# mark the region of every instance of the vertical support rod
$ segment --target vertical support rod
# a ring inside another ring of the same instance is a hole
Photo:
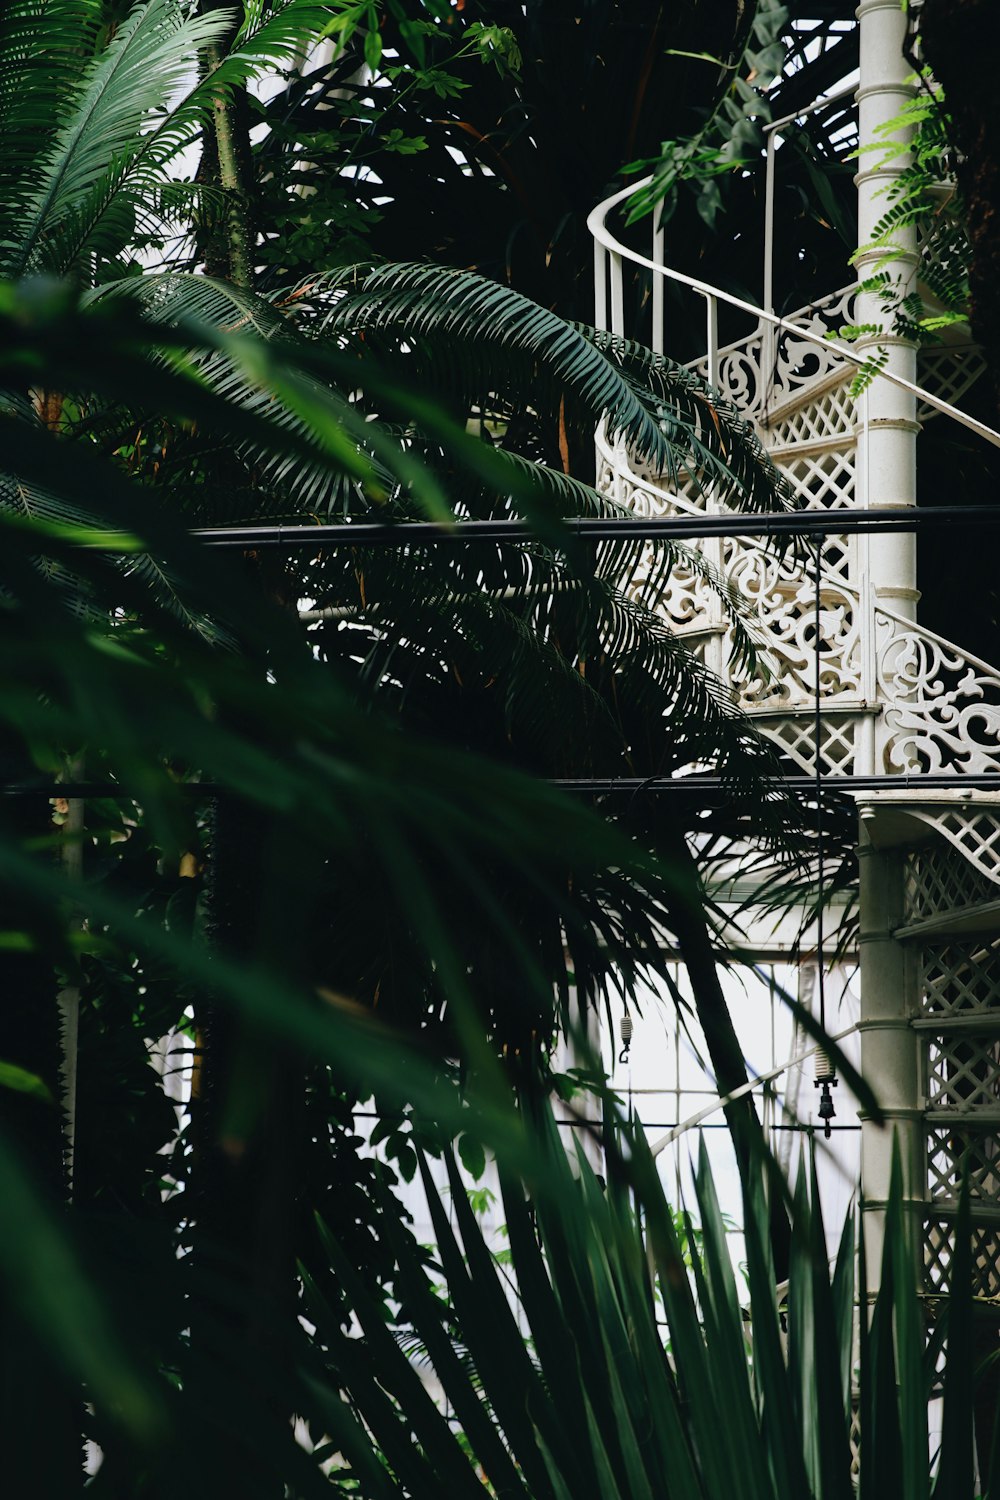
[[[607,330],[607,271],[605,246],[595,239],[594,244],[594,326],[601,330]]]
[[[655,353],[661,354],[665,353],[664,277],[654,272],[652,287],[652,348]],[[663,205],[661,200],[655,206],[653,218],[652,253],[651,258],[657,267],[664,266],[665,246],[665,235],[662,223],[662,213]]]
[[[612,251],[610,255],[611,290],[611,331],[615,336],[624,337],[623,279],[622,258],[620,253]]]
[[[859,721],[856,740],[854,770],[856,775],[874,775],[877,769],[876,724],[873,712],[877,696],[877,668],[876,657],[877,639],[871,571],[871,538],[867,532],[851,539],[856,552],[860,614],[859,628],[861,651],[861,691],[866,710]],[[871,503],[868,471],[861,457],[866,459],[870,446],[867,439],[870,428],[870,391],[866,389],[861,398],[861,439],[856,456],[855,489],[856,502],[861,509],[868,510]]]
[[[718,307],[716,297],[706,294],[706,333],[707,375],[708,383],[714,387],[718,387],[719,381],[718,336]]]
[[[766,312],[774,314],[773,264],[776,130],[767,131],[766,156],[763,285],[763,307]],[[776,332],[772,323],[766,322],[762,326],[761,345],[761,389],[760,394],[765,413],[768,409],[770,392],[773,384],[776,347]]]

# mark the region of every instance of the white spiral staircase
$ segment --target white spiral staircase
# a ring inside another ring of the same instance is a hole
[[[761,651],[756,671],[740,665],[721,600],[700,574],[675,567],[658,600],[661,613],[730,687],[736,700],[784,756],[788,769],[816,773],[816,703],[820,708],[819,771],[824,775],[900,775],[900,788],[860,793],[862,1065],[901,1141],[909,1196],[924,1205],[924,1288],[931,1297],[946,1290],[961,1163],[966,1157],[973,1203],[976,1292],[987,1299],[1000,1295],[1000,796],[971,788],[920,792],[923,773],[1000,773],[1000,673],[890,607],[872,574],[870,537],[856,531],[807,541],[783,553],[745,538],[712,536],[700,548],[739,592]],[[706,354],[693,366],[750,421],[802,504],[811,509],[845,512],[884,504],[870,473],[870,395],[885,380],[909,397],[919,423],[955,419],[1000,447],[1000,438],[954,406],[984,371],[982,355],[968,342],[932,349],[921,355],[918,386],[889,372],[856,399],[850,393],[861,358],[835,339],[839,328],[860,322],[852,286],[780,320],[666,266],[663,233],[655,228],[649,257],[631,249],[614,233],[615,216],[634,186],[601,204],[590,220],[596,249],[598,323],[627,338],[625,269],[631,263],[652,275],[653,346],[669,351],[662,287],[669,280],[706,303]],[[713,495],[690,476],[673,483],[598,436],[599,487],[643,517],[689,517],[719,509]],[[862,1190],[876,1241],[888,1184],[892,1133],[863,1127]],[[751,332],[721,349],[715,336],[720,302],[744,312]],[[821,550],[817,612],[816,546]]]

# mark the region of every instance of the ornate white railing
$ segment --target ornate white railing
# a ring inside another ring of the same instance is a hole
[[[623,337],[629,336],[625,327],[623,267],[626,262],[653,272],[652,321],[652,349],[664,353],[666,338],[664,280],[683,287],[706,303],[706,346],[702,361],[708,382],[719,389],[719,355],[739,348],[738,342],[720,350],[718,343],[718,307],[722,303],[745,315],[754,327],[746,339],[760,338],[765,330],[792,336],[828,356],[835,356],[851,376],[866,367],[867,358],[842,340],[832,339],[809,325],[814,306],[784,317],[756,306],[720,288],[673,269],[665,261],[665,235],[654,214],[652,229],[652,256],[646,256],[623,243],[611,232],[607,221],[613,212],[653,179],[645,178],[618,191],[598,205],[588,217],[588,228],[595,243],[595,325]],[[1000,433],[931,391],[890,371],[882,370],[877,378],[908,392],[933,411],[946,415],[993,445],[1000,448]]]
[[[658,606],[673,626],[731,686],[738,702],[792,761],[809,772],[815,768],[814,709],[818,693],[822,710],[820,768],[838,773],[935,770],[1000,770],[1000,673],[888,608],[871,585],[867,536],[846,533],[826,537],[821,546],[818,681],[816,643],[817,615],[811,549],[779,555],[749,540],[716,537],[703,548],[746,601],[761,648],[758,672],[737,666],[730,650],[732,633],[717,595],[700,575],[675,568]],[[850,388],[866,357],[834,336],[839,328],[855,321],[855,287],[844,288],[785,318],[666,266],[664,230],[654,219],[649,257],[625,245],[608,226],[615,211],[636,191],[637,184],[621,190],[596,208],[589,221],[595,244],[595,322],[626,338],[625,264],[652,272],[652,346],[662,352],[667,342],[664,284],[668,281],[705,301],[705,352],[690,365],[756,424],[762,440],[806,508],[868,508],[870,484],[857,455],[868,424],[866,395],[855,401]],[[625,449],[598,435],[598,485],[640,515],[687,515],[717,511],[713,497],[691,479],[672,482],[637,463]],[[946,397],[966,391],[984,367],[978,350],[967,345],[932,351],[924,366],[936,389],[929,389],[886,369],[873,376],[911,394],[921,417],[944,415],[999,448],[1000,434],[955,406]],[[742,338],[719,348],[717,332],[720,303],[745,316],[750,326]],[[634,581],[640,588],[653,557],[652,543]]]

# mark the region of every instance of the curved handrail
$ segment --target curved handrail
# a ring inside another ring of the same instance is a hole
[[[709,1102],[694,1114],[672,1128],[650,1146],[650,1155],[657,1156],[684,1134],[699,1125],[707,1118],[757,1089],[766,1086],[819,1052],[830,1042],[838,1044],[859,1030],[859,1022],[855,1021],[851,1025],[820,1043],[816,1043],[766,1073],[758,1075],[734,1090]]]
[[[804,341],[836,354],[859,370],[867,367],[868,361],[849,347],[748,302],[711,284],[689,276],[627,247],[611,233],[605,222],[609,213],[621,203],[652,182],[651,175],[620,190],[597,205],[587,218],[587,227],[596,244],[611,254],[651,271],[656,275],[683,286],[712,302],[723,302],[780,332],[787,332]],[[879,369],[876,376],[915,396],[934,409],[956,421],[994,446],[1000,448],[1000,433],[910,380],[887,369]]]

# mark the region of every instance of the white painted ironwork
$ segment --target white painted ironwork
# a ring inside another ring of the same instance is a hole
[[[925,1202],[924,1285],[931,1294],[947,1289],[961,1160],[968,1154],[973,1199],[975,1284],[980,1294],[1000,1295],[1000,978],[1000,800],[978,792],[920,796],[910,790],[861,798],[862,1066],[900,1140],[908,1196]],[[715,537],[704,549],[742,599],[760,650],[756,668],[743,665],[717,593],[694,569],[675,568],[659,593],[658,610],[730,687],[735,699],[787,759],[808,773],[899,773],[911,785],[922,772],[1000,772],[1000,671],[917,624],[916,539],[912,533],[831,535],[821,542],[819,589],[814,593],[811,547],[790,547],[782,554],[753,540]],[[705,349],[690,366],[750,422],[802,506],[823,510],[916,505],[915,440],[921,424],[945,417],[1000,448],[1000,434],[956,406],[985,370],[982,354],[967,342],[922,351],[882,330],[849,345],[838,336],[846,326],[883,323],[878,299],[849,285],[786,317],[773,313],[773,143],[786,118],[769,132],[763,309],[671,268],[663,225],[655,219],[649,256],[630,248],[612,229],[615,214],[640,185],[624,188],[593,211],[597,323],[628,339],[624,269],[652,277],[652,347],[667,352],[665,285],[705,301]],[[858,90],[860,144],[877,142],[913,87],[902,51],[903,15],[897,0],[860,0],[861,74]],[[693,476],[653,473],[624,448],[598,437],[598,485],[642,516],[697,516],[719,511],[719,500]],[[876,1264],[891,1162],[892,1134],[865,1128],[863,1179],[872,1273]],[[862,246],[886,209],[885,190],[906,159],[887,162],[876,154],[859,156],[859,220]],[[902,239],[894,270],[904,292],[917,273],[917,243]],[[746,320],[743,337],[718,346],[719,307]],[[656,553],[650,543],[631,586],[638,592],[647,583]],[[856,376],[876,352],[879,370],[866,384]],[[701,1110],[661,1144],[705,1117]]]

